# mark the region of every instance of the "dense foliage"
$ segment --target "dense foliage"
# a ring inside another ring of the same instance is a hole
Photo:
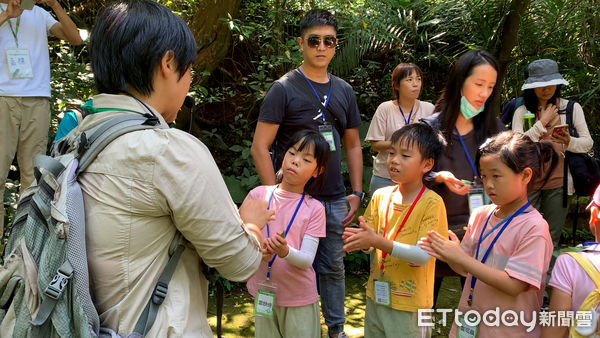
[[[216,60],[214,70],[203,65],[196,67],[191,95],[197,100],[190,123],[189,112],[181,113],[175,127],[189,130],[204,141],[212,151],[236,202],[240,202],[248,190],[259,184],[249,150],[262,98],[273,81],[302,62],[296,41],[298,20],[309,8],[320,7],[336,12],[338,18],[340,43],[330,70],[348,81],[354,88],[364,123],[360,134],[364,137],[370,119],[378,104],[390,98],[390,73],[397,63],[409,61],[418,64],[424,72],[422,99],[435,102],[443,85],[448,68],[457,55],[471,48],[482,48],[498,53],[502,43],[502,30],[515,0],[334,0],[327,1],[247,0],[162,0],[199,32],[209,7],[231,5],[235,12],[219,17],[218,23],[230,31],[230,41],[221,45],[227,52],[222,60]],[[600,50],[600,16],[595,15],[599,0],[531,0],[522,14],[516,44],[510,49],[506,76],[502,81],[502,102],[519,95],[527,64],[537,58],[552,58],[558,61],[561,72],[570,83],[563,95],[578,101],[583,105],[587,121],[594,138],[598,142],[598,107],[600,103]],[[93,80],[89,67],[86,47],[73,47],[51,40],[53,128],[56,124],[58,114],[71,104],[80,104],[93,94]],[[106,1],[92,1],[60,0],[79,26],[90,31],[95,16]],[[365,145],[365,190],[370,174],[371,152]],[[15,205],[15,187],[6,191],[5,204]],[[364,260],[358,260],[357,264],[364,265]],[[206,37],[196,35],[200,41]]]

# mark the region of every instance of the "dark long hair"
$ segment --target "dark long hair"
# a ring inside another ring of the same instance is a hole
[[[520,173],[527,167],[531,168],[533,173],[529,186],[530,188],[533,181],[541,175],[544,164],[550,162],[550,167],[546,174],[543,185],[545,185],[552,171],[558,163],[558,156],[554,150],[551,143],[547,141],[534,142],[527,135],[510,130],[501,133],[487,140],[480,147],[476,156],[476,162],[478,173],[480,168],[480,158],[487,155],[498,155],[503,163],[515,173]]]
[[[523,101],[526,108],[530,113],[536,114],[539,104],[538,99],[533,88],[523,90]],[[562,85],[557,85],[554,95],[545,103],[550,104],[555,104],[557,99],[559,99],[561,95],[561,89]]]
[[[476,66],[488,64],[498,71],[497,62],[491,54],[483,50],[472,50],[463,54],[452,66],[445,86],[440,97],[436,103],[435,111],[440,113],[440,129],[448,143],[450,144],[460,110],[461,90],[465,81],[473,72],[473,70]],[[495,134],[499,131],[498,123],[493,111],[496,104],[496,93],[500,89],[497,82],[490,96],[485,103],[485,107],[483,111],[473,118],[474,129],[476,141],[480,144],[487,138]]]

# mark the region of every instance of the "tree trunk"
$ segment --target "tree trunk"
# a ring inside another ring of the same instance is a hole
[[[185,18],[197,41],[198,47],[197,59],[194,68],[197,73],[207,72],[210,73],[221,63],[228,51],[231,43],[231,33],[226,23],[221,20],[221,18],[228,18],[228,14],[235,18],[239,9],[241,0],[200,0],[195,10],[191,11],[183,11],[187,14]]]
[[[503,25],[501,34],[498,35],[500,40],[494,44],[495,50],[491,51],[497,60],[499,69],[498,72],[497,85],[502,85],[505,77],[507,66],[511,60],[511,53],[517,41],[520,22],[521,17],[526,11],[532,0],[513,0],[510,5],[510,8]],[[500,107],[498,104],[495,108],[495,112],[498,117],[500,111]],[[497,103],[501,91],[498,91],[495,98]]]

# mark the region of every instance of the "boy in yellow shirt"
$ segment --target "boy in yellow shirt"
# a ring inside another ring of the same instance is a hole
[[[367,289],[367,303],[365,313],[365,337],[389,337],[396,336],[401,332],[411,337],[419,337],[430,336],[430,328],[417,326],[417,313],[419,309],[430,309],[433,305],[433,296],[435,260],[416,244],[420,239],[427,236],[428,231],[434,230],[447,237],[447,222],[445,206],[441,197],[433,191],[427,189],[423,183],[423,176],[433,168],[435,160],[443,150],[446,143],[442,135],[426,125],[418,123],[405,126],[392,134],[389,156],[387,160],[387,168],[391,178],[397,185],[379,189],[374,194],[363,216],[359,218],[360,228],[346,228],[344,235],[344,251],[375,249]]]

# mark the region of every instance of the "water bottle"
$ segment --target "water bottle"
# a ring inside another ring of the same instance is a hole
[[[530,129],[533,125],[535,122],[535,120],[536,116],[530,112],[528,110],[523,116],[523,130],[526,131]]]

